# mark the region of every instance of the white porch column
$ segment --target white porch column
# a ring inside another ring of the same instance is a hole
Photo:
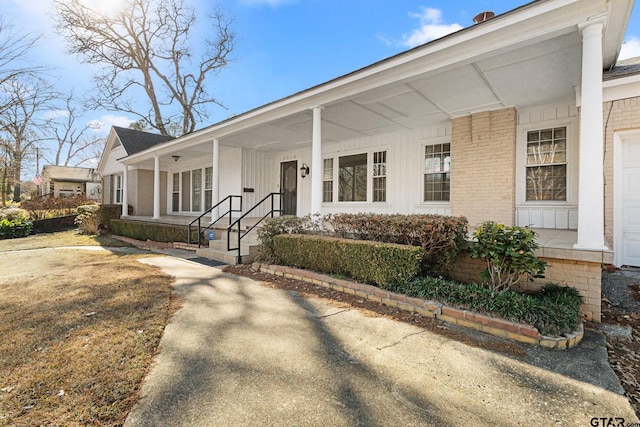
[[[604,240],[604,219],[603,136],[603,103],[602,80],[603,59],[602,44],[603,20],[596,21],[580,27],[583,42],[582,57],[581,107],[580,116],[579,169],[579,184],[578,229],[577,243],[573,246],[577,249],[585,249],[600,250],[607,249]]]
[[[213,166],[212,175],[212,205],[216,205],[219,201],[220,194],[219,193],[219,141],[218,137],[213,139],[212,154],[212,168]],[[219,208],[214,208],[211,213],[211,221],[215,221],[218,217]],[[205,207],[208,209],[211,207]]]
[[[154,191],[153,196],[153,219],[160,219],[160,184],[160,157],[156,155],[154,158],[154,180],[153,187]]]
[[[312,215],[321,213],[322,196],[322,179],[323,169],[321,144],[322,140],[321,129],[322,118],[321,115],[322,107],[314,107],[313,110],[312,141],[312,155],[310,171],[311,179],[311,195],[310,214]]]
[[[125,164],[123,170],[122,190],[122,211],[121,216],[128,216],[128,165]]]

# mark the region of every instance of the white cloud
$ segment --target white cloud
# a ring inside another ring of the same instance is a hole
[[[109,114],[104,115],[98,119],[93,119],[88,122],[88,126],[95,132],[99,134],[107,134],[112,126],[116,126],[121,127],[128,128],[133,121],[135,121],[130,119],[124,116],[117,116]]]
[[[621,48],[620,54],[618,59],[621,60],[640,56],[640,39],[636,37],[632,36],[627,38],[623,44]]]
[[[457,23],[451,24],[442,24],[442,14],[441,10],[432,8],[422,8],[420,13],[409,13],[409,17],[418,19],[420,22],[420,27],[407,34],[403,35],[403,45],[409,47],[414,47],[442,37],[446,35],[464,28]]]

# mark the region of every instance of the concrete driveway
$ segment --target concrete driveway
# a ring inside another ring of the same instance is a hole
[[[263,286],[251,280],[222,273],[220,269],[173,257],[154,257],[140,260],[176,277],[175,288],[186,301],[165,330],[157,360],[144,382],[140,400],[129,416],[124,426],[426,426],[469,425],[492,426],[534,425],[589,426],[592,418],[624,418],[626,422],[638,422],[615,377],[608,365],[602,337],[591,332],[577,348],[566,351],[551,351],[529,347],[526,359],[516,359],[463,344],[407,324],[380,317],[367,316],[357,310]]]

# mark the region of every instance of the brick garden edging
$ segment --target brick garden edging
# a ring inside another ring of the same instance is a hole
[[[257,263],[253,263],[251,268],[260,272],[302,281],[346,293],[358,296],[390,306],[468,328],[505,338],[532,345],[536,345],[551,349],[567,349],[575,346],[583,339],[584,330],[581,322],[577,331],[562,337],[551,337],[541,335],[535,327],[525,324],[517,323],[467,310],[459,309],[445,305],[441,303],[408,296],[388,291],[374,286],[336,278],[326,275],[309,271],[285,266]]]

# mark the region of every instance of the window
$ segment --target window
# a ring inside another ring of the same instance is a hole
[[[526,186],[526,201],[567,201],[567,133],[566,126],[527,132]]]
[[[425,147],[424,191],[424,202],[441,201],[450,201],[450,176],[451,156],[450,143],[430,145]]]
[[[201,211],[201,206],[202,198],[201,194],[202,188],[202,169],[196,169],[192,171],[192,211],[196,212]]]
[[[367,201],[367,154],[362,154],[340,157],[339,160],[339,201]]]
[[[373,152],[373,202],[386,202],[386,151]]]
[[[206,167],[205,170],[205,210],[210,209],[213,205],[212,193],[213,185],[213,167]]]
[[[114,175],[113,177],[112,175],[113,183],[113,187],[114,203],[117,204],[122,204],[123,202],[122,196],[123,196],[122,192],[123,188],[123,176],[121,175]]]
[[[174,212],[178,212],[179,210],[179,203],[180,181],[180,174],[178,173],[173,173],[172,194],[172,211]]]
[[[328,159],[323,159],[323,202],[333,202],[333,158]]]

